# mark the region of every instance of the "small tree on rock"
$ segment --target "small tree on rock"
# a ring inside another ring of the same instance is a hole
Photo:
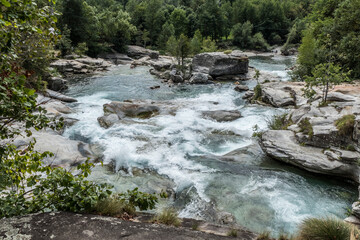
[[[309,76],[305,77],[306,87],[304,90],[306,96],[310,98],[314,96],[317,92],[312,88],[317,87],[322,87],[322,100],[324,103],[327,101],[328,91],[332,86],[341,84],[341,83],[350,81],[349,76],[351,71],[344,72],[339,65],[335,64],[331,62],[329,63],[323,63],[316,66],[312,72],[313,76]]]

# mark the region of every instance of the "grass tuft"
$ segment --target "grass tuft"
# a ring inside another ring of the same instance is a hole
[[[302,119],[298,125],[300,127],[300,131],[304,133],[305,134],[307,134],[310,138],[310,140],[313,136],[313,128],[309,120],[309,118],[306,118]]]
[[[329,239],[344,240],[349,240],[351,235],[355,235],[359,233],[357,229],[356,232],[352,233],[353,229],[350,224],[346,223],[342,220],[340,220],[333,218],[320,219],[314,218],[309,218],[304,220],[300,227],[299,235],[298,238],[302,240],[310,240],[314,239],[325,240]]]
[[[238,230],[233,228],[227,233],[227,236],[233,237],[237,237],[238,235]]]
[[[268,125],[269,129],[274,130],[286,130],[289,126],[293,124],[293,123],[290,116],[289,118],[288,114],[278,115],[273,117],[272,119],[268,120]]]
[[[181,221],[178,217],[178,214],[176,210],[172,208],[165,208],[160,214],[156,215],[154,219],[153,219],[155,222],[167,225],[172,225],[177,227],[181,225]]]
[[[352,135],[354,128],[355,120],[355,116],[353,115],[345,115],[339,119],[335,121],[335,126],[337,127],[339,135],[347,136],[348,135]]]
[[[94,208],[94,211],[98,214],[106,216],[121,217],[125,214],[131,215],[135,215],[136,211],[136,210],[133,206],[126,203],[126,202],[115,197],[108,197],[108,198],[98,201]]]

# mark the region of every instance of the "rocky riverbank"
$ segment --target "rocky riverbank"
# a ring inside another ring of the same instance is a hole
[[[323,174],[341,178],[345,180],[349,179],[358,184],[359,184],[359,168],[360,150],[359,146],[360,138],[360,110],[359,106],[360,100],[360,84],[357,82],[353,84],[345,84],[337,86],[329,92],[327,104],[322,104],[320,89],[314,101],[309,101],[303,97],[302,89],[305,83],[283,82],[269,82],[261,85],[261,93],[255,103],[267,104],[276,107],[284,107],[289,108],[288,115],[277,118],[275,129],[271,129],[262,133],[260,140],[262,148],[267,155],[273,158],[301,168],[311,172]],[[353,216],[347,219],[347,221],[359,223],[359,220],[355,218],[360,216],[359,211],[358,203],[353,204]]]

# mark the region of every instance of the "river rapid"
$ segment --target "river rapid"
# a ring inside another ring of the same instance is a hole
[[[184,85],[170,87],[148,73],[149,67],[139,67],[131,70],[128,64],[116,67],[100,76],[86,78],[71,81],[67,95],[75,98],[79,101],[71,105],[76,111],[70,116],[81,120],[65,131],[64,136],[97,145],[103,152],[105,164],[112,163],[113,168],[96,166],[90,179],[100,182],[107,182],[115,185],[115,191],[122,191],[136,187],[143,191],[151,192],[159,192],[163,189],[171,193],[171,198],[160,203],[160,208],[167,205],[175,206],[179,211],[179,216],[213,221],[216,214],[222,211],[231,213],[239,224],[255,232],[271,231],[276,234],[281,233],[294,233],[298,224],[307,217],[335,216],[343,219],[347,209],[356,198],[357,188],[349,183],[340,181],[331,177],[320,177],[268,158],[263,153],[253,137],[253,126],[257,125],[261,131],[267,128],[267,122],[273,115],[282,113],[286,110],[248,104],[241,98],[243,94],[233,91],[234,83],[221,83],[210,85]],[[113,101],[122,101],[127,99],[142,100],[150,100],[175,106],[176,114],[160,115],[147,119],[125,119],[122,123],[106,129],[100,127],[96,119],[103,115],[103,104]],[[284,81],[289,80],[285,69],[293,65],[294,59],[288,57],[254,58],[250,59],[250,65],[263,71],[278,75]],[[210,110],[239,110],[243,117],[232,122],[216,122],[202,117],[201,112]],[[257,84],[253,79],[242,83],[252,88]],[[153,85],[159,85],[160,89],[150,90]]]

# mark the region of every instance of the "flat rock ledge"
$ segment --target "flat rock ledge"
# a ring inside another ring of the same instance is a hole
[[[226,227],[221,227],[199,222],[189,222],[184,219],[182,227],[175,227],[163,225],[145,223],[135,219],[135,221],[127,221],[116,218],[85,214],[79,214],[63,212],[57,212],[55,213],[43,213],[5,219],[0,220],[0,239],[48,240],[49,239],[66,240],[71,239],[84,240],[99,239],[106,240],[119,239],[130,240],[153,239],[165,240],[169,239],[178,240],[185,240],[226,239],[233,239],[235,238],[226,236],[231,229]],[[242,229],[237,229],[237,239],[249,240],[256,239],[256,234]],[[192,230],[191,224],[196,224],[198,231]]]
[[[309,146],[301,146],[296,140],[294,132],[287,130],[269,130],[263,134],[261,139],[264,151],[270,156],[276,159],[304,169],[312,172],[336,176],[352,180],[359,183],[359,170],[356,163],[350,163],[334,160],[328,157],[323,149]]]

